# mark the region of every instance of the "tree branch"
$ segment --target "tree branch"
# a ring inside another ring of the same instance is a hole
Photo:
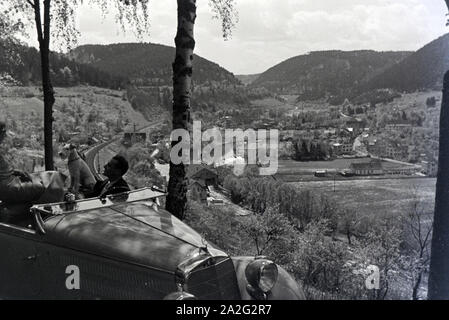
[[[30,0],[26,0],[27,3],[34,9],[35,9],[35,4]]]
[[[34,0],[34,7],[33,7],[35,15],[36,30],[37,30],[38,41],[40,45],[43,45],[42,23],[41,21],[40,10],[40,4],[39,0]]]

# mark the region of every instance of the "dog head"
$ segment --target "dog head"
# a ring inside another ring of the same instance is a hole
[[[69,158],[69,156],[76,148],[76,146],[75,145],[70,143],[71,144],[65,144],[61,149],[59,153],[58,153],[61,159],[64,160],[68,158]]]

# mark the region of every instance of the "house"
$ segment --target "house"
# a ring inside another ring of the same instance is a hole
[[[355,175],[363,176],[370,175],[383,175],[384,173],[381,162],[378,160],[373,159],[369,162],[351,163],[350,168],[351,172]]]
[[[374,136],[370,136],[367,140],[367,151],[372,154],[383,157],[386,156],[386,151],[387,143],[384,138],[379,138]]]
[[[198,165],[189,165],[187,172],[187,176],[189,180],[193,180],[197,181],[206,186],[214,186],[218,184],[218,175],[216,171],[214,169],[202,164]]]
[[[350,119],[346,121],[346,126],[347,128],[351,128],[356,132],[363,131],[366,125],[366,121],[361,119],[355,118],[350,118]]]
[[[126,145],[132,145],[136,143],[142,143],[146,142],[147,136],[147,134],[143,132],[144,133],[138,132],[125,132],[123,138],[123,144]]]
[[[343,141],[342,146],[342,148],[343,154],[347,154],[352,152],[353,150],[353,143],[350,141]]]
[[[345,141],[334,143],[331,145],[333,153],[336,155],[339,155],[352,153],[353,149],[353,143],[349,140],[345,140]]]
[[[437,174],[438,168],[438,164],[437,160],[432,160],[428,161],[421,161],[422,171],[422,172],[428,176],[435,177]]]
[[[190,198],[191,199],[195,201],[202,202],[207,202],[207,198],[209,193],[208,187],[202,182],[200,181],[192,180],[190,184],[189,185],[189,190],[188,194]]]
[[[420,154],[418,150],[415,146],[409,146],[408,149],[408,155],[409,161],[417,162],[419,160],[420,156]]]
[[[387,144],[386,149],[386,155],[388,158],[395,159],[407,159],[408,153],[408,146],[406,146],[396,142],[391,142]]]
[[[387,170],[386,171],[387,174],[400,175],[412,175],[420,171],[421,167],[422,166],[405,165],[400,167],[391,168]]]
[[[342,153],[342,144],[340,143],[333,143],[331,146],[333,154],[337,155],[341,155]]]

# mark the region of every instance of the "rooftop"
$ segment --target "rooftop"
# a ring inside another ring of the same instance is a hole
[[[351,163],[350,167],[354,170],[383,170],[383,168],[381,162],[377,160],[371,160],[370,162],[352,163]]]

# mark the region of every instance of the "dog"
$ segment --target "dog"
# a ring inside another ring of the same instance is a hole
[[[75,194],[77,198],[87,195],[92,192],[94,187],[96,183],[96,179],[89,168],[87,164],[80,155],[77,150],[75,145],[71,144],[65,144],[62,148],[59,154],[62,160],[67,159],[68,167],[70,178],[70,186],[69,191]]]

